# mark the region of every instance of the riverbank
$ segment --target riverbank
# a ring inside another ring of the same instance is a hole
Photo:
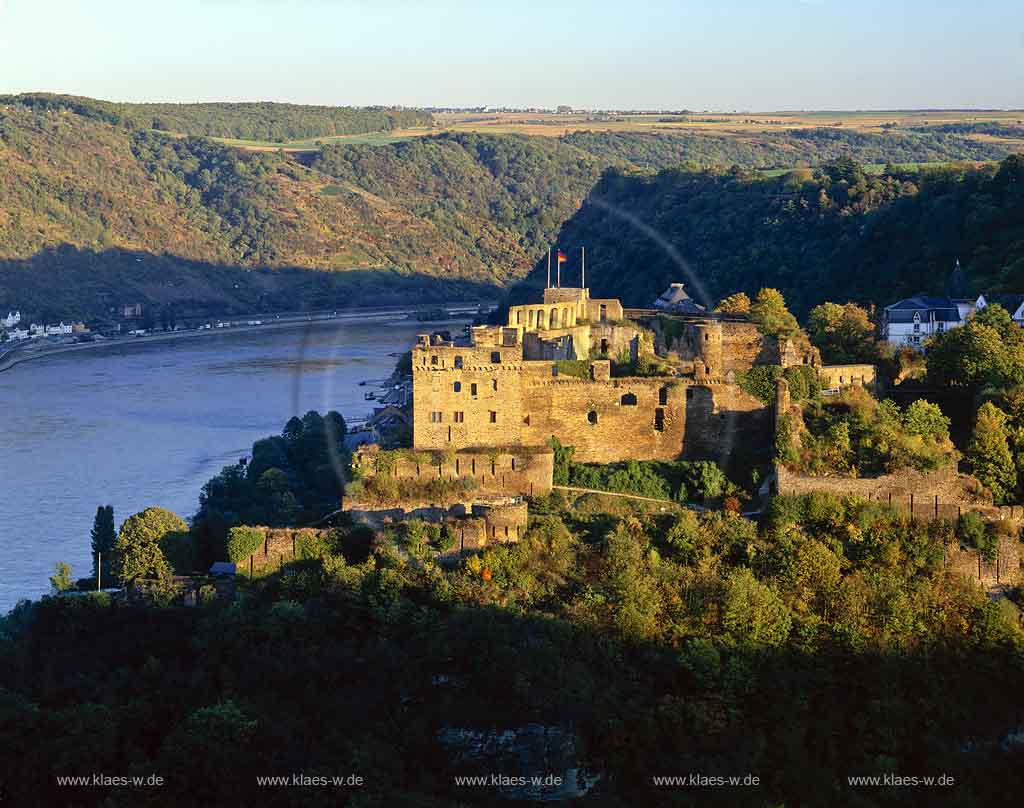
[[[361,309],[329,314],[319,313],[271,320],[257,325],[241,325],[223,328],[196,329],[65,345],[56,345],[38,350],[31,350],[19,347],[0,355],[0,373],[12,369],[22,363],[59,354],[83,351],[99,351],[105,349],[174,342],[180,340],[248,333],[292,329],[322,325],[380,321],[406,321],[409,314],[415,314],[418,308],[392,307]],[[447,309],[452,318],[444,321],[426,321],[421,323],[425,330],[456,321],[461,322],[475,315],[481,305],[494,306],[493,302],[460,304]],[[249,317],[266,318],[267,314],[243,316],[243,320]]]

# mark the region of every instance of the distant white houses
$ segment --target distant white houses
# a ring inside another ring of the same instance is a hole
[[[61,337],[79,333],[87,333],[89,329],[82,323],[68,323],[61,322],[57,325],[48,325],[33,323],[26,328],[9,327],[7,333],[10,340],[17,341],[47,337]]]
[[[1024,327],[1024,294],[999,295],[997,294],[989,295],[981,294],[975,303],[975,310],[979,311],[991,304],[999,304],[1010,313],[1012,319],[1019,325]]]
[[[21,322],[21,314],[19,310],[15,312],[9,312],[7,316],[1,321],[0,321],[5,328],[12,329]]]

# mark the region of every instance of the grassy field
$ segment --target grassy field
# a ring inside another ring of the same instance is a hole
[[[585,113],[562,114],[485,112],[434,113],[435,125],[377,133],[313,138],[278,143],[266,141],[214,138],[223,144],[252,151],[312,152],[327,144],[384,145],[411,138],[446,132],[501,135],[518,134],[555,138],[582,131],[636,133],[697,133],[756,142],[795,129],[831,127],[871,134],[899,131],[921,126],[966,123],[997,123],[1011,125],[1024,125],[1024,111],[976,110],[898,111],[795,111],[744,113],[694,113],[687,115],[654,114],[612,115]],[[980,142],[997,143],[1012,149],[1021,149],[1024,141],[977,133],[965,136]],[[781,169],[764,172],[769,175],[783,173]]]
[[[435,113],[434,117],[439,130],[500,134],[517,133],[555,137],[578,131],[666,132],[679,131],[700,131],[739,134],[773,133],[781,130],[830,126],[838,126],[866,132],[881,132],[894,123],[899,128],[927,125],[991,122],[1009,124],[1024,124],[1024,111],[873,111],[867,112],[819,111],[815,112],[712,113],[695,113],[685,116],[655,114],[611,116],[582,113],[566,115],[550,113]]]
[[[386,145],[403,139],[436,133],[438,129],[420,128],[354,135],[329,136],[282,142],[247,140],[232,138],[211,138],[222,144],[254,151],[271,151],[282,150],[290,152],[306,152],[317,151],[323,145],[333,144],[368,145]]]

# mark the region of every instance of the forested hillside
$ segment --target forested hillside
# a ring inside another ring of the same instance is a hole
[[[248,153],[199,138],[175,138],[143,130],[132,130],[91,117],[14,105],[0,113],[0,304],[58,316],[101,314],[108,298],[251,310],[252,305],[290,308],[408,298],[410,288],[435,300],[465,294],[492,294],[494,286],[520,278],[542,245],[575,210],[599,176],[598,162],[572,148],[545,139],[468,137],[430,139],[380,149],[330,149],[310,167],[277,152]],[[284,272],[289,268],[332,270],[331,278]],[[274,267],[274,272],[246,271]]]
[[[239,150],[208,139],[155,132],[154,123],[188,131],[268,137],[405,125],[404,112],[263,105],[120,105],[61,95],[8,96],[0,106],[0,305],[55,319],[102,315],[119,301],[177,305],[182,315],[490,296],[522,279],[550,245],[589,247],[592,287],[639,305],[647,303],[672,279],[692,280],[671,255],[686,259],[710,297],[768,285],[781,288],[800,311],[829,296],[885,302],[903,293],[938,288],[958,256],[981,288],[1022,289],[1019,161],[981,168],[922,169],[904,166],[869,176],[850,159],[894,162],[988,157],[1005,152],[1014,127],[1003,127],[1002,141],[985,142],[944,130],[867,135],[839,129],[791,130],[778,136],[582,133],[556,138],[509,135],[444,134],[379,145],[331,145],[300,155]],[[767,179],[754,167],[820,163]],[[677,166],[654,177],[650,167]],[[714,165],[704,173],[679,166]],[[150,118],[167,107],[164,123]],[[279,126],[273,133],[251,127]]]
[[[500,262],[501,255],[487,256],[488,243],[478,237],[490,224],[516,235],[527,257],[544,251],[562,223],[573,214],[600,176],[601,162],[586,152],[547,138],[530,138],[518,135],[499,137],[465,134],[412,140],[385,147],[357,146],[326,146],[313,164],[316,169],[362,188],[393,203],[403,205],[455,239],[463,237],[471,254],[480,251],[480,257]]]
[[[432,116],[423,110],[376,107],[360,108],[298,105],[265,102],[180,104],[174,103],[150,103],[138,104],[116,103],[82,97],[40,93],[0,97],[0,104],[20,104],[39,111],[68,109],[82,116],[132,128],[154,129],[186,135],[220,137],[279,142],[288,140],[390,131],[401,128],[431,125]]]
[[[666,170],[655,176],[637,176],[610,169],[559,235],[558,245],[574,256],[580,245],[586,245],[588,284],[605,295],[619,295],[629,305],[648,305],[674,279],[687,282],[693,295],[710,303],[734,291],[756,292],[761,286],[775,286],[800,313],[824,299],[870,301],[881,305],[917,291],[941,292],[957,257],[964,266],[971,291],[1019,291],[1024,288],[1024,159],[1015,155],[996,165],[906,171],[891,169],[872,177],[847,158],[813,171],[806,168],[772,179],[744,170],[706,172]],[[544,282],[544,267],[538,263],[529,281],[513,293],[518,298]]]
[[[816,166],[845,156],[862,163],[909,163],[972,160],[980,161],[1002,159],[1012,150],[1002,143],[978,141],[955,129],[938,131],[930,130],[890,132],[875,134],[830,127],[809,129],[791,129],[777,133],[703,133],[695,132],[637,133],[608,131],[571,133],[561,139],[565,142],[587,151],[609,164],[630,164],[650,171],[685,165],[696,168],[739,166],[751,168],[790,168],[801,164]],[[1006,137],[1021,137],[1008,128]]]
[[[966,526],[910,520],[884,504],[822,495],[776,498],[757,524],[727,510],[644,513],[604,507],[590,496],[570,508],[558,494],[532,503],[533,517],[522,542],[490,546],[452,564],[438,564],[441,529],[415,520],[374,533],[354,525],[302,540],[299,559],[241,586],[236,603],[218,603],[204,586],[197,607],[171,606],[158,590],[151,604],[91,592],[21,603],[0,625],[0,791],[11,805],[139,806],[232,805],[461,808],[500,805],[517,793],[491,776],[563,776],[561,797],[589,790],[586,803],[604,806],[988,806],[1012,803],[1022,786],[1020,727],[1024,638],[1014,600],[988,598],[982,588],[946,568],[945,549]],[[183,547],[185,523],[154,508],[127,519],[115,546],[128,549],[146,529],[156,563],[170,564],[160,546]],[[359,775],[358,801],[339,788],[259,787],[257,777]],[[162,788],[57,785],[67,773],[160,774]],[[856,787],[848,777],[887,773],[949,777],[942,788]],[[747,787],[663,787],[656,778],[691,773],[706,777],[757,776]],[[478,788],[458,784],[464,775],[483,775]]]

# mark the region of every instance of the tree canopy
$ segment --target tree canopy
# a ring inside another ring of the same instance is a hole
[[[191,572],[187,554],[189,526],[177,515],[163,508],[151,507],[129,517],[121,526],[114,548],[114,572],[121,581],[127,583],[146,578],[165,579],[175,571],[169,557],[180,561],[185,567],[180,572]]]

